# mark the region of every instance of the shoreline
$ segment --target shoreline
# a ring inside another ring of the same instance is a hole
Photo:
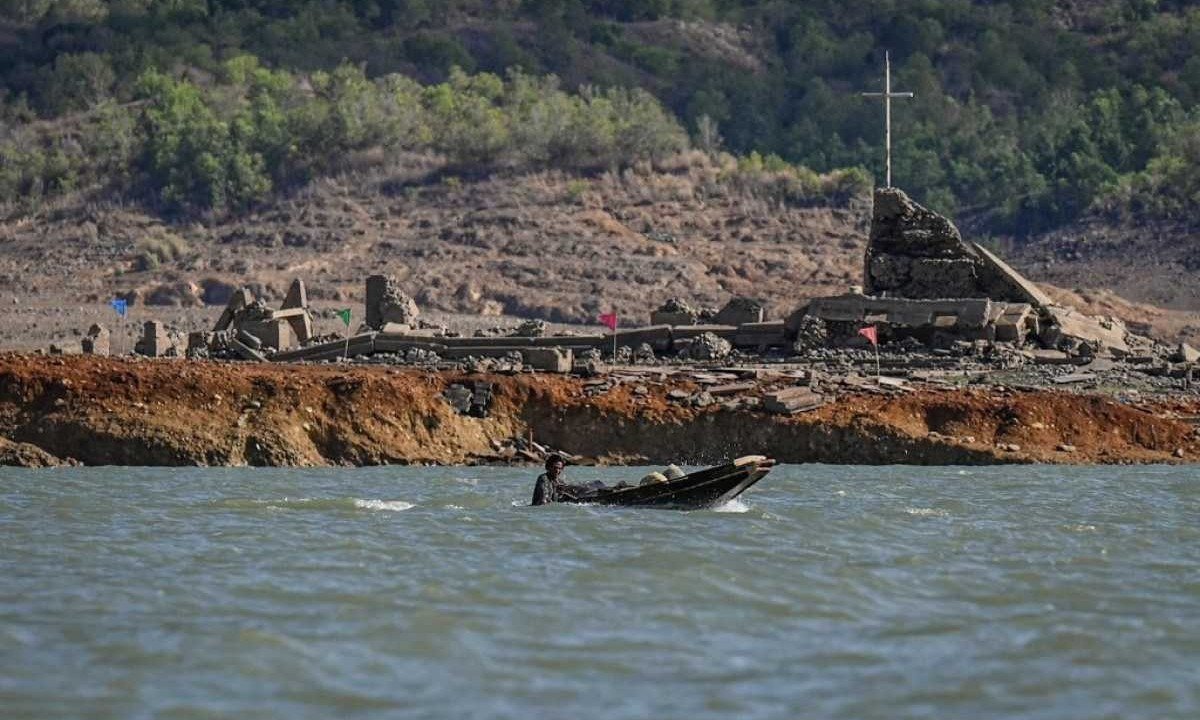
[[[482,374],[351,364],[293,365],[0,354],[0,464],[40,467],[62,464],[148,466],[353,466],[398,464],[470,465],[535,463],[542,446],[567,451],[582,464],[708,464],[739,455],[765,454],[785,463],[957,465],[1040,463],[1077,464],[1182,463],[1200,460],[1200,400],[1189,396],[1154,396],[1123,403],[1103,394],[974,385],[964,388],[915,383],[901,389],[859,384],[825,391],[820,406],[793,414],[772,414],[762,408],[765,395],[800,385],[795,379],[766,373],[741,384],[740,397],[699,407],[685,400],[705,391],[691,376],[610,374],[598,379],[536,373]],[[490,402],[484,418],[461,413],[447,397],[450,386],[473,387],[476,382],[489,384]]]

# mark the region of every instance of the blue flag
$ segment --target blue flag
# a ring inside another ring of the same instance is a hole
[[[110,305],[120,317],[124,318],[127,313],[127,301],[121,297],[110,301]]]

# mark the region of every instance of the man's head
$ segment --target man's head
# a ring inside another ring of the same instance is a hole
[[[565,467],[565,461],[560,455],[552,454],[546,459],[545,468],[547,475],[551,478],[557,478],[562,472]]]

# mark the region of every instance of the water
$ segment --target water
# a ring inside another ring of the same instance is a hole
[[[533,471],[465,468],[329,470],[166,469],[0,470],[0,717],[24,718],[1200,718],[1200,468],[892,468],[784,466],[723,513],[563,507],[528,508]],[[639,471],[580,469],[575,479],[638,477]]]

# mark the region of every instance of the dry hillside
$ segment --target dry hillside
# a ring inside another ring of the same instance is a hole
[[[588,323],[599,313],[616,307],[625,324],[646,322],[652,308],[675,295],[703,305],[718,306],[735,294],[761,297],[778,317],[814,295],[840,292],[859,282],[870,206],[854,197],[834,206],[785,191],[784,177],[738,172],[731,159],[715,160],[694,152],[654,169],[647,167],[583,177],[553,172],[476,179],[451,176],[428,158],[414,157],[390,168],[319,181],[298,194],[244,216],[172,223],[138,208],[76,201],[0,219],[0,299],[8,311],[0,319],[0,348],[25,349],[64,339],[99,318],[111,317],[104,303],[115,294],[135,293],[134,319],[165,319],[184,331],[207,326],[233,286],[247,284],[268,297],[280,298],[292,277],[304,278],[318,304],[356,306],[366,275],[381,272],[395,274],[426,310],[487,316],[536,317],[559,322]],[[1164,338],[1200,334],[1200,297],[1185,285],[1186,265],[1167,264],[1162,274],[1121,281],[1121,250],[1088,252],[1077,258],[1049,251],[1062,239],[1043,241],[1011,256],[1035,279],[1068,289],[1061,296],[1090,310],[1148,324]],[[1146,248],[1139,246],[1139,272],[1149,272]],[[1171,311],[1146,306],[1155,302],[1173,306]],[[1111,294],[1112,287],[1138,303]]]

